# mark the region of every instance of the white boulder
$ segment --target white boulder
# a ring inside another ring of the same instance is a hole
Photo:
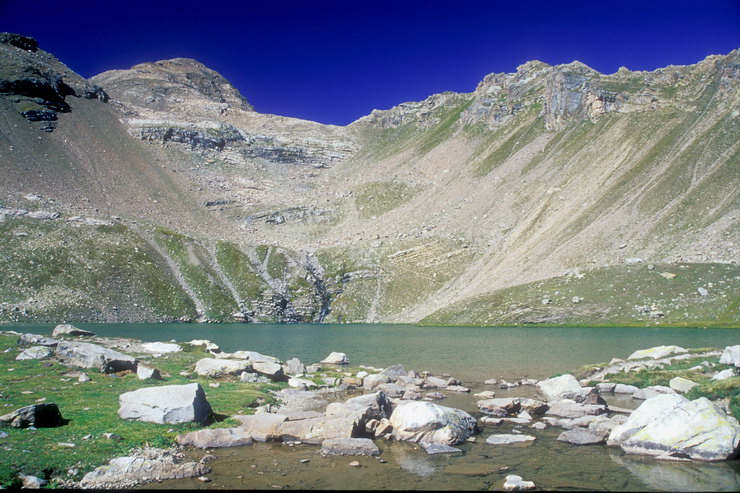
[[[197,383],[182,385],[171,385],[148,387],[119,395],[119,418],[158,423],[181,423],[196,422],[204,424],[209,422],[212,418],[212,410],[202,387]]]
[[[726,346],[720,358],[720,363],[725,364],[732,365],[736,367],[736,368],[740,367],[740,345],[733,346]]]
[[[667,346],[659,346],[647,349],[635,351],[628,358],[629,360],[642,359],[659,359],[664,358],[673,354],[678,354],[687,353],[687,350],[681,347],[673,345]]]
[[[393,428],[392,435],[394,439],[404,441],[440,443],[450,445],[461,443],[478,431],[476,419],[466,412],[461,410],[442,406],[429,402],[421,401],[404,401],[395,408],[390,418],[390,423]]]
[[[333,352],[320,362],[326,364],[333,364],[342,365],[349,364],[349,361],[345,353],[337,352]]]

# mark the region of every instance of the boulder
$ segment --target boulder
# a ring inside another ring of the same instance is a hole
[[[94,368],[106,373],[128,370],[136,371],[137,361],[134,357],[95,344],[69,341],[61,341],[57,344],[55,357],[66,366],[86,368]]]
[[[45,346],[34,346],[29,348],[22,351],[15,359],[18,360],[23,360],[42,359],[50,356],[54,353],[49,347]]]
[[[534,489],[536,487],[534,482],[530,481],[524,481],[522,477],[515,475],[507,475],[504,482],[503,489],[506,491],[521,491]]]
[[[613,389],[612,392],[620,394],[634,394],[638,389],[639,391],[638,387],[632,385],[620,384],[616,384]]]
[[[297,375],[302,374],[306,372],[306,368],[304,364],[297,358],[293,358],[285,362],[284,369],[284,373],[293,375]]]
[[[275,357],[269,356],[253,351],[245,351],[241,350],[233,353],[221,353],[215,356],[218,358],[233,359],[248,360],[253,363],[265,363],[282,364],[282,361]]]
[[[607,444],[620,447],[627,453],[649,455],[687,457],[695,460],[712,461],[735,459],[740,453],[740,427],[735,419],[726,415],[721,409],[706,398],[701,398],[691,401],[680,395],[665,394],[648,399],[632,413],[625,423],[614,428],[609,436]]]
[[[573,399],[573,397],[582,393],[583,387],[573,375],[567,374],[541,381],[537,383],[536,388],[540,395],[542,395],[546,402],[564,399]]]
[[[566,418],[576,418],[588,415],[599,415],[607,412],[607,407],[604,405],[593,405],[578,403],[569,399],[560,400],[548,403],[549,407],[546,414]]]
[[[461,410],[437,405],[433,403],[422,401],[402,401],[395,409],[390,418],[390,422],[393,429],[392,435],[394,439],[404,441],[439,443],[450,445],[461,443],[478,431],[477,422],[471,415]]]
[[[486,439],[486,444],[497,445],[502,445],[516,443],[523,443],[535,441],[536,437],[527,435],[519,434],[493,434]]]
[[[288,385],[292,388],[303,390],[307,390],[308,389],[317,387],[317,384],[311,380],[307,379],[297,378],[288,378]]]
[[[317,444],[321,444],[324,440],[336,438],[355,438],[365,434],[365,423],[360,421],[360,417],[354,414],[342,414],[344,415],[325,416],[293,421],[285,421],[280,426],[281,439],[284,441],[291,440],[298,440],[306,443]]]
[[[422,386],[424,388],[430,389],[445,388],[447,387],[447,380],[440,378],[431,376],[427,376],[427,377],[423,379]]]
[[[287,420],[287,416],[283,414],[273,413],[260,413],[252,415],[237,415],[232,417],[241,423],[241,426],[255,441],[262,442],[277,440],[281,437],[280,426]]]
[[[202,387],[197,383],[181,385],[169,385],[143,388],[119,395],[119,418],[158,423],[181,423],[196,422],[207,425],[212,419],[212,410]]]
[[[643,359],[659,359],[664,358],[673,354],[678,354],[687,353],[687,350],[681,347],[673,345],[667,346],[659,346],[647,349],[635,351],[628,358],[628,360]]]
[[[321,445],[321,453],[327,455],[364,455],[371,456],[380,454],[378,447],[374,444],[372,440],[367,438],[335,438],[324,440]]]
[[[325,414],[328,416],[355,414],[359,416],[364,423],[372,419],[380,420],[391,417],[392,411],[392,406],[387,396],[383,391],[355,397],[343,402],[332,403],[327,406]]]
[[[519,398],[521,410],[526,411],[531,414],[537,415],[541,415],[546,413],[549,408],[548,404],[542,401],[536,399],[524,398]]]
[[[657,386],[650,386],[643,389],[639,389],[634,393],[632,394],[632,398],[636,399],[643,400],[659,395],[666,394],[675,394],[675,391],[669,387],[655,385]]]
[[[160,371],[157,369],[144,364],[139,363],[136,370],[138,379],[141,380],[146,380],[150,379],[155,380],[161,380],[162,378]]]
[[[734,370],[732,369],[726,369],[719,372],[712,377],[712,380],[723,380],[734,377],[736,374]]]
[[[86,330],[80,329],[72,325],[68,324],[58,324],[54,329],[52,333],[52,337],[73,336],[95,336],[95,333]]]
[[[182,347],[177,344],[172,343],[154,342],[149,342],[141,344],[143,350],[149,353],[157,354],[161,354],[174,353],[182,351]]]
[[[478,407],[484,413],[496,416],[505,416],[518,413],[521,408],[521,402],[519,398],[493,398],[491,399],[480,400],[476,402]]]
[[[87,489],[106,489],[128,487],[154,479],[164,480],[169,479],[177,479],[201,476],[211,471],[210,467],[197,462],[187,462],[183,463],[175,456],[164,451],[158,449],[145,451],[136,456],[119,457],[110,460],[108,465],[99,467],[85,475],[80,483],[81,487]]]
[[[723,351],[719,362],[723,364],[733,365],[737,368],[740,367],[740,345],[736,345],[734,346],[727,346]]]
[[[247,360],[236,360],[207,358],[203,358],[196,363],[195,368],[196,373],[200,376],[205,376],[213,378],[219,378],[226,375],[237,375],[246,371],[252,371],[252,363]]]
[[[218,428],[216,429],[204,429],[180,435],[176,438],[177,444],[185,446],[192,446],[198,448],[211,448],[228,447],[244,445],[251,445],[253,441],[249,432],[242,428]]]
[[[283,368],[280,364],[267,362],[253,362],[252,367],[253,371],[269,378],[274,381],[281,381],[285,380]]]
[[[20,336],[18,340],[18,345],[37,345],[51,347],[56,347],[60,341],[59,340],[50,338],[35,334],[25,333]]]
[[[323,360],[319,363],[327,364],[344,365],[349,364],[349,361],[345,353],[333,352]]]
[[[676,377],[670,380],[669,385],[671,389],[678,393],[686,393],[692,388],[698,385],[698,383],[682,377]]]
[[[217,354],[221,353],[220,347],[216,344],[210,341],[206,340],[191,340],[188,344],[198,347],[203,347],[207,351],[211,353]]]
[[[368,375],[363,379],[363,383],[362,385],[365,390],[373,390],[382,384],[389,383],[391,382],[391,378],[387,375],[382,373],[372,374]]]
[[[60,426],[64,421],[57,405],[53,403],[41,403],[20,408],[10,413],[0,416],[0,427],[25,428],[32,426],[37,428],[54,427]]]
[[[405,370],[402,364],[396,364],[398,365],[393,365],[384,369],[380,372],[384,375],[387,375],[390,379],[390,381],[394,382],[402,377],[408,377],[408,371]]]
[[[591,430],[582,428],[574,428],[560,434],[557,439],[559,441],[565,442],[577,445],[592,445],[601,444],[606,441],[606,436],[600,433],[597,433]]]

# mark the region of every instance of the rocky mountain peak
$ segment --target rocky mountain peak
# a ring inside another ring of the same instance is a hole
[[[246,111],[254,111],[253,107],[227,79],[194,59],[186,58],[176,58],[154,62],[138,64],[127,70],[114,70],[105,72],[92,78],[95,83],[105,86],[112,98],[123,103],[135,112],[146,111],[186,113],[204,116],[214,116],[221,115],[231,109]]]

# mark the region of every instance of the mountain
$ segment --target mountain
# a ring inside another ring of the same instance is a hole
[[[187,320],[275,322],[388,322],[462,325],[555,324],[624,325],[739,325],[738,286],[740,51],[710,56],[695,65],[604,75],[579,62],[554,66],[531,60],[511,74],[489,74],[472,93],[447,92],[372,113],[344,127],[260,113],[224,78],[195,60],[181,58],[142,64],[83,80],[28,37],[6,33],[0,35],[0,230],[0,320],[134,321]]]

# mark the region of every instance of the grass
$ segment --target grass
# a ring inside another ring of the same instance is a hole
[[[740,325],[740,299],[733,287],[740,272],[740,267],[728,264],[687,264],[655,265],[653,271],[641,263],[599,268],[572,275],[561,276],[503,289],[490,294],[478,296],[437,312],[421,321],[427,325],[511,325],[532,324],[580,326],[639,326],[652,325],[669,326],[736,327]],[[705,298],[696,291],[703,286],[712,291]],[[666,279],[660,275],[665,272],[676,273],[676,278]],[[651,316],[650,312],[660,311],[662,316]],[[549,305],[541,303],[544,298],[550,299]],[[637,307],[645,307],[649,309],[641,311]],[[580,302],[572,301],[577,296]]]
[[[714,372],[733,367],[728,365],[720,364],[718,356],[703,356],[696,350],[690,350],[697,353],[695,357],[675,361],[668,365],[664,365],[660,368],[644,369],[635,372],[621,373],[609,376],[608,382],[632,385],[641,388],[658,385],[667,386],[673,378],[682,377],[697,383],[698,385],[687,392],[684,396],[691,400],[704,397],[714,401],[728,399],[730,412],[735,418],[740,420],[740,376],[717,381],[711,380],[711,376]],[[589,368],[585,367],[575,373],[585,377],[589,372]],[[710,362],[711,369],[701,363]],[[602,364],[593,366],[603,367],[608,365]],[[693,369],[699,365],[703,369]],[[588,384],[593,385],[596,381]]]
[[[34,403],[41,398],[47,398],[46,402],[57,404],[65,421],[62,426],[55,428],[40,428],[36,430],[5,428],[9,436],[0,441],[3,452],[0,456],[0,485],[13,486],[13,479],[19,472],[48,478],[59,477],[79,480],[85,473],[115,457],[124,455],[135,448],[144,446],[165,447],[173,445],[176,435],[201,428],[198,424],[158,424],[123,420],[117,416],[119,394],[140,388],[156,385],[176,385],[198,382],[204,388],[217,420],[211,427],[225,427],[236,425],[227,417],[236,414],[250,414],[257,403],[273,399],[268,392],[285,386],[285,384],[255,384],[238,382],[235,377],[220,379],[218,388],[208,387],[214,380],[201,377],[190,378],[181,376],[179,372],[192,370],[196,361],[209,355],[201,349],[184,344],[184,351],[150,361],[162,372],[166,380],[159,382],[141,382],[135,374],[119,375],[105,375],[92,370],[85,370],[91,378],[90,382],[78,383],[76,377],[64,377],[71,369],[50,360],[36,360],[16,361],[16,336],[0,335],[0,404],[3,414]],[[109,440],[103,437],[103,433],[115,433],[123,437],[122,441]],[[75,443],[75,448],[66,448],[58,443]]]

